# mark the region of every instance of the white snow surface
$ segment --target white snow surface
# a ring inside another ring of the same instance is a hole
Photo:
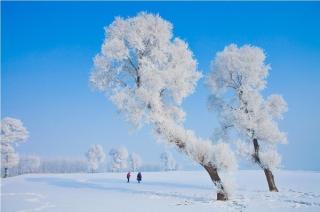
[[[137,173],[132,173],[131,182],[126,184],[126,173],[95,173],[67,174],[30,174],[2,179],[1,186],[1,212],[26,212],[31,211],[74,212],[89,211],[93,212],[118,211],[124,212],[161,211],[181,211],[185,212],[192,211],[282,211],[320,211],[320,172],[304,171],[289,171],[281,170],[274,173],[280,193],[272,193],[268,191],[263,171],[257,170],[243,170],[235,173],[236,180],[238,185],[229,201],[225,202],[215,200],[216,196],[215,189],[206,172],[200,171],[144,172],[142,181],[139,185],[135,179]]]

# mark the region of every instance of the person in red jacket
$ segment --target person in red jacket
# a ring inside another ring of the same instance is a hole
[[[127,183],[131,182],[130,181],[130,178],[131,174],[129,171],[127,174]]]

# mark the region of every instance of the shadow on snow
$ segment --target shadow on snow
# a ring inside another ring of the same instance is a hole
[[[192,201],[203,202],[209,202],[214,200],[215,194],[215,189],[211,188],[193,185],[185,184],[172,183],[160,182],[146,182],[140,183],[141,187],[139,188],[135,186],[135,188],[126,188],[118,186],[108,185],[110,183],[119,184],[119,183],[123,184],[127,184],[126,182],[118,179],[96,179],[89,181],[85,181],[83,182],[72,179],[66,179],[51,177],[30,177],[25,180],[32,182],[46,183],[50,185],[67,188],[82,189],[82,188],[87,189],[94,189],[99,190],[114,191],[126,193],[146,195],[153,195],[161,197],[170,197]],[[212,191],[212,197],[197,196],[193,195],[188,195],[182,192],[177,192],[155,191],[150,188],[154,188],[154,186],[166,187],[163,189],[169,189],[173,187],[178,188],[187,189],[185,188],[199,189],[208,191]],[[99,184],[101,183],[109,183],[107,184]],[[93,183],[95,182],[101,182],[99,183]],[[137,183],[134,184],[137,185],[139,184]],[[149,185],[150,189],[148,190]]]

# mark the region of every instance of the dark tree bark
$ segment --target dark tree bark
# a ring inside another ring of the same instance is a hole
[[[271,170],[267,169],[264,169],[264,172],[268,183],[269,189],[269,191],[276,192],[278,192],[278,190],[275,184],[273,173],[272,174]]]
[[[203,165],[203,166],[208,173],[211,179],[217,188],[218,189],[217,196],[217,200],[225,201],[228,200],[228,196],[224,189],[222,182],[218,174],[217,168],[216,168],[211,165]]]
[[[254,159],[257,164],[263,169],[268,183],[269,189],[269,191],[274,192],[278,192],[278,190],[276,186],[273,174],[271,170],[262,166],[261,161],[259,155],[259,144],[257,139],[253,139],[253,143],[255,152],[253,156]]]
[[[8,168],[4,168],[4,177],[5,179],[8,175]]]
[[[217,196],[217,200],[225,201],[228,200],[228,195],[224,188],[220,177],[219,176],[217,168],[210,164],[204,164],[200,162],[199,163],[208,173],[212,181],[217,188],[218,189]],[[175,144],[180,151],[186,153],[186,144],[183,142],[178,138],[174,139],[169,140],[169,142]],[[163,134],[160,126],[156,130],[157,133],[162,134]]]

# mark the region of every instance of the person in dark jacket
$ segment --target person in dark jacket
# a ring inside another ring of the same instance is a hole
[[[127,174],[127,183],[131,182],[130,181],[131,173],[129,171]]]
[[[137,175],[137,180],[139,184],[142,179],[142,175],[140,171]]]

